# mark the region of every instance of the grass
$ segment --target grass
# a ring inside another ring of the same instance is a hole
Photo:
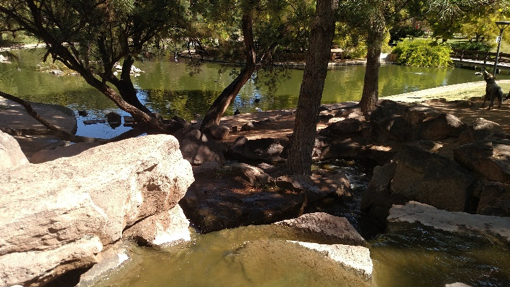
[[[403,94],[386,97],[383,98],[396,101],[411,102],[445,98],[447,101],[462,100],[466,100],[473,98],[482,97],[485,93],[485,83],[482,81],[475,83],[470,83],[454,85],[424,90]],[[505,95],[509,93],[510,89],[510,80],[498,82],[501,87]]]

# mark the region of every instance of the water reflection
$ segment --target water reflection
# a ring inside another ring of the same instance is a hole
[[[235,69],[212,63],[204,64],[198,73],[190,74],[191,70],[186,63],[174,62],[171,55],[158,61],[147,61],[134,64],[144,72],[132,79],[139,90],[138,97],[156,112],[166,117],[179,116],[189,121],[199,115],[203,116],[216,97],[235,78]],[[30,101],[62,105],[75,110],[95,111],[99,118],[113,110],[125,115],[107,98],[91,87],[80,76],[57,76],[38,72],[36,66],[41,61],[43,54],[41,49],[14,51],[20,61],[12,64],[0,64],[0,90]],[[243,113],[270,110],[292,108],[296,106],[303,74],[303,70],[289,70],[277,77],[272,73],[259,73],[258,78],[254,76],[237,95],[226,114],[230,115],[237,109]],[[441,86],[482,80],[473,70],[450,68],[439,69],[431,68],[419,68],[391,65],[382,65],[380,72],[380,97]],[[357,66],[345,66],[328,72],[322,100],[324,104],[348,101],[359,101],[362,92],[365,68],[362,64]],[[77,134],[89,133],[81,124]],[[508,75],[499,75],[500,79],[510,78]],[[278,82],[277,89],[268,84]],[[112,137],[118,132],[111,129]]]

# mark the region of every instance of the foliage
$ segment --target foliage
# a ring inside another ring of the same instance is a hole
[[[430,40],[417,39],[415,40],[405,40],[397,44],[396,48],[391,52],[397,54],[397,63],[400,64],[418,67],[445,67],[451,65],[450,55],[452,51],[451,47],[447,44],[439,44]]]
[[[490,45],[486,43],[482,42],[470,41],[460,41],[462,42],[449,43],[452,48],[452,49],[463,50],[472,50],[488,52],[496,45]]]
[[[396,26],[391,29],[390,30],[391,37],[390,40],[392,42],[401,40],[409,37],[414,38],[423,36],[425,32],[423,30],[419,29],[416,28],[411,25],[404,25],[400,26]]]

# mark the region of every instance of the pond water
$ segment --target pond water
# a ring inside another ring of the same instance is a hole
[[[104,119],[105,114],[112,111],[127,115],[115,107],[111,101],[89,86],[78,76],[59,76],[38,72],[36,66],[40,63],[42,56],[42,49],[34,50],[18,50],[13,52],[20,61],[12,64],[0,64],[0,90],[30,101],[63,105],[75,111],[78,121],[78,135],[109,138],[130,129],[122,126],[112,130],[107,124],[84,125],[84,120]],[[212,63],[204,64],[200,73],[190,76],[188,66],[183,62],[174,62],[172,57],[166,57],[158,61],[147,61],[134,64],[145,72],[134,78],[134,83],[139,90],[138,95],[142,102],[146,103],[151,109],[165,117],[179,116],[190,121],[197,115],[204,115],[212,102],[233,79],[232,68],[222,69],[221,65]],[[395,65],[382,65],[380,72],[380,97],[387,96],[441,86],[481,80],[480,76],[475,75],[473,70],[453,68],[440,69],[407,67]],[[254,112],[258,109],[267,110],[294,108],[297,104],[303,70],[289,70],[286,76],[279,78],[280,83],[276,90],[269,89],[261,80],[258,85],[253,79],[246,84],[225,114],[230,116],[237,108],[242,112]],[[365,66],[360,65],[339,67],[328,72],[322,100],[324,104],[348,101],[359,101],[362,91]],[[78,116],[77,110],[85,110],[89,113],[86,117]],[[500,78],[509,78],[506,74]]]

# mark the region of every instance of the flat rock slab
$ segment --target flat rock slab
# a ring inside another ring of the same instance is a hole
[[[319,236],[336,239],[336,242],[345,244],[364,245],[367,243],[348,221],[346,218],[334,216],[323,212],[317,212],[315,213],[311,213],[305,214],[295,219],[291,219],[277,222],[275,224],[289,227]]]
[[[483,234],[492,234],[497,236],[510,243],[510,217],[500,217],[470,214],[462,212],[450,212],[438,209],[428,205],[417,202],[410,201],[404,205],[394,205],[390,210],[390,214],[387,219],[390,222],[404,222],[413,223],[418,222],[424,225],[449,232],[462,233],[475,232]]]
[[[362,276],[364,279],[368,280],[372,278],[373,267],[373,263],[370,256],[370,251],[368,248],[361,246],[355,246],[339,244],[332,244],[334,245],[304,242],[290,241],[308,249],[314,250],[339,263],[343,266]]]

